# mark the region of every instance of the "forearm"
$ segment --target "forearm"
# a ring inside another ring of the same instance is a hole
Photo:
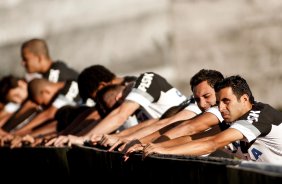
[[[51,134],[56,133],[56,129],[57,121],[54,121],[50,123],[32,132],[31,131],[31,136],[35,137],[41,135],[47,135]]]
[[[164,133],[162,134],[165,136],[169,138],[169,139],[173,139],[182,136],[190,136],[206,130],[215,124],[217,124],[218,119],[214,124],[211,118],[210,122],[200,121],[196,119],[190,119],[192,120],[187,120],[179,123],[173,128],[172,128]],[[211,122],[213,123],[210,123]]]
[[[117,129],[122,125],[123,125],[130,115],[134,113],[139,107],[140,105],[134,102],[129,101],[125,101],[124,103],[114,110],[107,116],[96,126],[87,134],[86,133],[86,137],[90,138],[91,135],[98,135],[107,134],[111,133]]]
[[[144,128],[145,127],[147,127],[151,125],[157,121],[159,120],[157,119],[151,119],[140,123],[136,125],[126,129],[116,134],[117,136],[125,138],[128,136],[130,136],[130,135],[135,133],[137,131]]]
[[[208,154],[213,152],[218,148],[213,141],[210,141],[211,137],[206,138],[200,139],[196,141],[187,142],[183,141],[185,142],[182,144],[171,146],[171,145],[169,146],[170,143],[162,145],[163,146],[165,146],[166,153],[165,154],[187,155],[196,155],[198,156]]]
[[[171,123],[172,123],[168,117],[167,119],[163,119],[163,120],[156,121],[150,125],[142,128],[128,136],[127,135],[127,139],[131,140],[132,139],[139,139],[146,136],[151,134],[157,131],[170,124]]]
[[[188,120],[196,116],[197,114],[189,110],[183,110],[179,112],[175,115],[170,118],[169,117],[169,121],[174,122],[185,120]]]
[[[24,103],[20,108],[20,110],[13,114],[13,118],[18,118],[24,114],[31,109],[38,109],[39,107],[39,106],[31,101],[27,100],[29,101],[24,102]]]
[[[208,112],[205,113],[200,115],[196,117],[186,121],[177,127],[163,134],[171,139],[182,136],[191,135],[204,131],[213,126],[218,124],[219,123],[219,119],[213,114]]]
[[[160,136],[160,132],[159,131],[155,131],[157,132],[154,132],[144,137],[143,137],[140,139],[139,140],[142,144],[146,144],[152,142]]]
[[[9,134],[9,133],[0,128],[0,136],[4,136]]]
[[[32,129],[37,126],[42,124],[43,123],[48,120],[53,119],[56,111],[55,109],[50,109],[46,110],[40,113],[36,116],[26,125],[19,129],[14,131],[15,134],[23,135],[31,132]]]
[[[0,122],[0,127],[2,127],[12,115],[12,114],[7,112],[2,114],[1,113]]]
[[[93,121],[95,124],[95,126],[98,122],[100,118],[100,117],[97,111],[96,110],[88,109],[88,110],[82,113],[71,122],[70,123],[70,124],[58,133],[61,135],[65,135],[72,134],[74,135],[84,129],[90,131],[91,128],[88,128],[93,125]],[[97,123],[95,123],[96,121]]]
[[[172,139],[165,141],[160,141],[162,142],[155,141],[156,145],[163,147],[172,147],[172,146],[184,144],[189,142],[192,141],[191,137],[189,136],[182,136],[174,139]]]
[[[146,144],[151,142],[155,142],[154,141],[159,139],[159,137],[162,141],[166,141],[170,139],[169,138],[165,136],[165,140],[162,139],[162,134],[176,126],[182,122],[183,121],[177,121],[179,122],[175,122],[169,125],[164,127],[159,130],[152,133],[146,136],[141,138],[142,139],[139,139],[141,143]]]
[[[96,135],[109,134],[116,130],[117,129],[126,121],[126,117],[118,115],[115,113],[109,115],[100,122],[91,130],[86,134],[85,135],[85,136],[90,138],[91,135]]]

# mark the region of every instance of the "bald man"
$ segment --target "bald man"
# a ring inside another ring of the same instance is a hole
[[[53,120],[58,109],[67,105],[75,106],[81,102],[79,94],[78,85],[76,81],[72,81],[60,82],[55,83],[51,82],[46,79],[33,79],[28,86],[29,98],[34,102],[39,105],[43,106],[43,111],[34,117],[31,121],[26,124],[19,124],[14,131],[15,133],[19,134],[23,134],[30,133],[33,128],[39,125],[48,120]]]
[[[48,47],[46,41],[42,39],[32,39],[23,43],[21,48],[22,64],[25,68],[27,73],[29,74],[34,73],[38,73],[42,75],[42,77],[47,79],[50,81],[54,82],[70,80],[76,80],[78,76],[78,73],[73,69],[68,67],[64,62],[60,61],[55,61],[53,62],[50,56]]]

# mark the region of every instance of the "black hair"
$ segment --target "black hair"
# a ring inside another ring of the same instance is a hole
[[[81,96],[84,102],[85,100],[86,102],[87,98],[91,98],[91,95],[95,90],[96,92],[101,81],[102,82],[110,82],[117,76],[105,67],[101,65],[94,65],[84,69],[79,75],[78,78],[78,84],[80,96]]]
[[[191,89],[193,92],[194,87],[201,83],[201,82],[205,81],[213,88],[216,83],[224,79],[224,77],[219,71],[213,70],[202,69],[194,75],[191,79],[190,82]]]
[[[241,77],[242,76],[237,75],[235,76],[231,76],[226,78],[220,82],[218,82],[215,86],[215,91],[218,92],[222,89],[227,87],[231,87],[234,94],[237,98],[239,100],[242,95],[247,94],[249,98],[249,100],[253,105],[254,101],[254,98],[248,84],[247,84],[246,80]]]
[[[130,82],[132,83],[127,84],[123,90],[122,93],[122,97],[116,101],[114,105],[112,107],[108,107],[108,106],[104,97],[106,93],[116,90],[122,86],[124,85],[110,85],[106,86],[97,92],[97,94],[95,98],[96,106],[97,109],[101,117],[105,117],[106,116],[113,110],[119,106],[123,103],[126,97],[131,91],[134,85],[134,82]]]
[[[20,78],[12,76],[13,75],[9,75],[4,77],[3,77],[0,82],[0,102],[5,104],[8,103],[7,95],[10,90],[15,88],[18,87],[18,82],[20,79]]]

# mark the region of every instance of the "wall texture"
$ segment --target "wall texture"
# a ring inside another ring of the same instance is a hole
[[[74,0],[1,0],[0,5],[0,22],[1,26],[0,33],[0,77],[10,73],[21,76],[25,72],[20,65],[20,58],[19,49],[22,42],[33,37],[42,37],[47,39],[53,59],[63,59],[71,66],[80,71],[85,67],[97,63],[105,65],[120,75],[128,74],[137,74],[143,71],[153,71],[158,72],[165,76],[185,94],[191,94],[189,86],[189,80],[200,68],[208,68],[220,70],[226,76],[238,73],[247,79],[257,100],[272,104],[277,107],[282,106],[282,101],[278,100],[282,89],[282,60],[281,56],[282,50],[282,2],[278,0],[239,0],[235,1],[229,0],[160,0],[156,1],[144,0],[125,0],[121,1],[109,0],[105,1],[91,0],[78,1]]]
[[[277,107],[282,105],[280,98],[280,92],[282,89],[282,37],[282,2],[277,0],[264,1],[262,0],[254,0],[250,1],[246,0],[230,1],[221,0],[211,1],[203,0],[191,1],[181,1],[179,0],[172,3],[173,14],[172,29],[173,27],[174,58],[177,64],[177,69],[181,75],[182,80],[188,79],[201,68],[211,68],[220,70],[226,76],[238,74],[246,78],[250,85],[257,100],[272,104]]]

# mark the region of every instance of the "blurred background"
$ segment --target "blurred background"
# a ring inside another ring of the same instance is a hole
[[[257,100],[265,102],[277,107],[282,107],[282,101],[280,96],[282,89],[282,1],[278,0],[161,0],[154,1],[150,0],[80,0],[0,0],[0,77],[9,74],[13,74],[17,76],[23,76],[24,70],[21,65],[20,50],[21,43],[32,38],[41,38],[46,39],[49,46],[51,56],[53,60],[62,60],[79,72],[88,66],[95,64],[101,64],[107,67],[119,75],[137,75],[141,72],[148,71],[154,71],[166,77],[168,81],[177,87],[186,95],[191,95],[189,83],[190,77],[203,68],[208,69],[216,69],[220,71],[226,76],[238,74],[246,78]]]

